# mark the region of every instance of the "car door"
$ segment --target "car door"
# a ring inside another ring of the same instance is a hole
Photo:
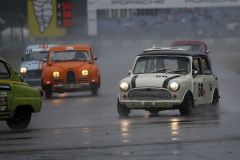
[[[212,101],[212,97],[214,90],[217,86],[216,87],[217,81],[216,83],[217,79],[216,78],[212,73],[211,67],[209,62],[208,58],[204,57],[201,58],[201,62],[204,78],[204,82],[205,88],[204,93],[205,91],[204,95],[205,93],[204,99],[206,103],[211,103]]]
[[[7,111],[10,111],[11,104],[13,100],[14,94],[14,90],[13,92],[14,86],[14,85],[10,79],[10,73],[9,69],[8,69],[6,64],[2,61],[0,61],[0,100],[1,98],[0,110],[1,114],[2,114]]]
[[[194,102],[196,105],[200,104],[204,104],[206,100],[206,84],[208,83],[206,77],[203,73],[201,62],[201,58],[199,57],[194,57],[193,59],[192,68],[193,72],[196,71],[197,71],[194,77],[193,78],[193,88]]]

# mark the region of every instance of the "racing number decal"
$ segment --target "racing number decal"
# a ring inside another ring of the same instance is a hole
[[[199,97],[203,97],[204,94],[203,83],[198,83],[198,95]]]
[[[7,110],[7,93],[1,93],[0,96],[0,103],[1,103],[0,107],[0,111],[4,111]]]

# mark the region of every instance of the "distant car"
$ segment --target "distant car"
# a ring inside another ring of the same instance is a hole
[[[0,59],[0,98],[1,102],[0,107],[0,120],[2,121],[6,121],[8,126],[12,129],[23,129],[27,128],[30,122],[32,113],[35,112],[40,112],[42,104],[42,102],[43,92],[40,90],[36,88],[30,86],[25,82],[23,80],[19,74],[15,72],[15,71],[11,65],[7,62],[1,58]]]
[[[210,51],[208,49],[207,45],[204,41],[196,40],[181,40],[179,41],[175,41],[172,43],[172,47],[176,47],[181,48],[192,51],[199,51],[206,55],[209,55]]]
[[[20,71],[21,75],[25,81],[29,84],[33,86],[41,86],[41,75],[43,63],[42,59],[46,58],[49,48],[53,46],[55,46],[58,44],[43,44],[41,45],[31,45],[26,48],[25,53],[22,59],[22,63],[20,66]]]
[[[140,109],[148,111],[153,114],[157,114],[159,111],[168,110],[179,109],[181,115],[189,115],[194,107],[205,105],[209,105],[209,110],[214,111],[218,110],[219,99],[219,90],[217,77],[212,72],[208,57],[204,54],[194,51],[188,51],[183,49],[171,48],[153,48],[151,49],[147,49],[137,56],[133,67],[131,71],[129,71],[129,76],[121,80],[119,84],[117,107],[118,113],[120,117],[127,117],[132,109]]]
[[[48,51],[48,55],[45,61],[42,73],[42,88],[45,92],[45,98],[51,98],[53,92],[63,93],[64,92],[92,91],[92,95],[97,95],[100,87],[100,72],[98,66],[94,61],[98,59],[93,57],[92,52],[90,46],[86,45],[62,45],[53,47]]]

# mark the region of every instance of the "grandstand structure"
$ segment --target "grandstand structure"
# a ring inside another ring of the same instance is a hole
[[[95,35],[104,38],[116,37],[125,38],[140,38],[144,37],[159,38],[184,37],[202,38],[203,37],[215,38],[225,36],[235,36],[240,37],[240,0],[88,0],[87,16],[88,22],[88,35],[93,36]]]

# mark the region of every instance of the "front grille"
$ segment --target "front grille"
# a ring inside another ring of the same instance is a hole
[[[130,100],[167,100],[171,99],[171,96],[170,92],[165,89],[159,88],[137,88],[130,90],[128,96]]]
[[[64,82],[64,79],[54,79],[54,82]]]
[[[71,83],[72,82],[76,82],[76,79],[74,71],[68,71],[66,77],[66,81]]]
[[[30,70],[29,72],[28,70],[25,76],[25,78],[30,79],[37,79],[41,78],[41,70]]]
[[[82,77],[84,78],[80,78],[77,80],[82,81],[89,81],[89,78],[87,77]]]

